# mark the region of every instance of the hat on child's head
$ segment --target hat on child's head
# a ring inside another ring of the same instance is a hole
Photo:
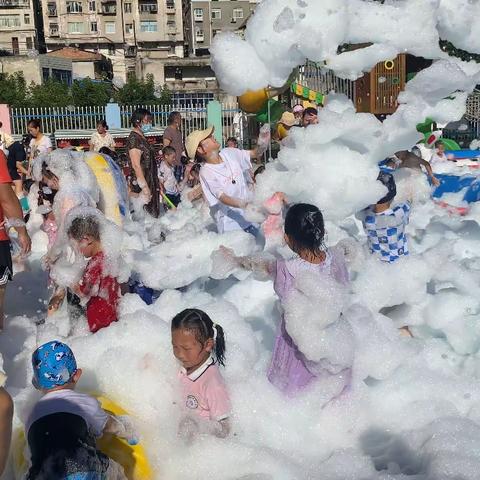
[[[388,191],[387,195],[378,201],[377,204],[387,203],[393,200],[396,195],[396,186],[395,181],[393,175],[387,172],[381,171],[376,179],[381,182],[386,188],[387,186]]]
[[[69,383],[72,377],[77,372],[77,365],[76,360],[72,351],[66,344],[58,341],[51,341],[37,348],[32,355],[33,377],[32,382],[36,388],[49,389]]]

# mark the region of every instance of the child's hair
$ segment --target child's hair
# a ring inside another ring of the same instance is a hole
[[[31,127],[40,129],[41,127],[41,123],[40,119],[30,119],[27,124],[27,127],[31,126]]]
[[[434,145],[436,147],[434,148],[439,148],[439,147],[444,145],[443,141],[441,140],[437,140]]]
[[[118,159],[118,154],[114,151],[109,148],[104,146],[100,148],[98,153],[102,154],[103,155],[107,155],[114,160],[114,161]]]
[[[100,226],[98,220],[95,216],[91,215],[81,216],[74,218],[70,225],[68,229],[68,236],[78,241],[87,236],[92,237],[95,241],[100,241]]]
[[[379,176],[378,174],[377,180],[381,182],[388,190],[387,194],[379,200],[378,199],[377,204],[382,204],[391,202],[396,195],[396,186],[395,181],[393,175],[387,172],[380,171]]]
[[[254,179],[256,179],[256,177],[260,174],[261,174],[265,171],[265,167],[266,166],[262,165],[260,166],[255,170],[254,175]]]
[[[318,115],[318,111],[316,108],[312,107],[308,107],[303,111],[302,118],[305,118],[305,116],[310,115]]]
[[[226,143],[231,142],[236,143],[234,144],[238,146],[238,140],[234,137],[228,137],[226,141]]]
[[[42,176],[44,176],[50,180],[53,179],[58,179],[58,177],[49,170],[48,164],[44,161],[42,164]]]
[[[285,220],[285,233],[288,237],[293,251],[298,254],[303,251],[308,251],[318,255],[325,249],[324,243],[325,231],[323,216],[320,210],[314,205],[300,203],[292,206],[288,209]]]
[[[51,204],[52,206],[57,192],[52,190],[46,185],[42,182],[39,183],[38,198],[38,205],[44,205],[45,200],[46,201]]]
[[[176,151],[174,147],[170,146],[165,146],[162,150],[163,155],[166,156],[164,155],[176,154]]]
[[[172,319],[171,328],[172,331],[180,329],[191,331],[195,336],[196,340],[200,342],[202,345],[210,338],[214,339],[214,348],[217,361],[220,365],[225,366],[225,352],[226,348],[225,343],[225,338],[223,328],[219,325],[214,323],[208,315],[203,310],[193,308],[183,310]]]
[[[109,127],[106,121],[105,120],[101,120],[97,122],[97,127],[100,126],[101,126],[108,131],[109,129]]]

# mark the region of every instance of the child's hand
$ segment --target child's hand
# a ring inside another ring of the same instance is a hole
[[[432,184],[436,187],[438,187],[440,185],[440,181],[434,176],[431,177]]]
[[[199,427],[197,423],[192,417],[186,416],[181,421],[179,425],[178,432],[178,436],[182,438],[187,444],[191,444],[199,432]]]
[[[48,306],[48,310],[49,314],[53,313],[59,309],[62,304],[65,297],[65,290],[61,290],[61,291],[52,296],[49,302]]]
[[[136,431],[134,424],[130,416],[126,415],[121,415],[117,416],[111,415],[107,424],[105,428],[105,433],[111,433],[117,436],[126,440],[129,445],[137,445],[139,442],[139,436]]]
[[[233,261],[237,258],[236,257],[234,250],[224,246],[225,245],[221,245],[219,248],[219,252],[224,256],[226,260]]]

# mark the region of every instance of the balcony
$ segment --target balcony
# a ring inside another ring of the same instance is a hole
[[[158,12],[158,7],[157,3],[153,2],[145,3],[140,2],[139,5],[139,13],[142,14],[157,14]]]
[[[135,58],[137,55],[137,47],[135,46],[130,45],[125,48],[125,57],[128,58]]]
[[[100,9],[100,13],[103,15],[116,15],[117,13],[117,2],[115,1],[103,1],[101,6]]]
[[[0,0],[0,8],[29,8],[30,4],[29,0]]]
[[[166,5],[166,13],[169,14],[174,14],[176,9],[175,7],[175,3],[173,1],[169,1],[167,0]]]
[[[49,28],[49,36],[52,37],[58,37],[60,36],[59,32],[59,28],[58,25],[54,24],[51,24]]]
[[[116,15],[117,13],[117,7],[116,0],[102,0],[100,13],[104,15]]]
[[[56,6],[52,7],[48,6],[47,9],[47,13],[48,17],[57,17],[57,10]]]

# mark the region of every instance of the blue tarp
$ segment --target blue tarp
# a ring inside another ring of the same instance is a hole
[[[445,151],[446,155],[453,155],[455,159],[473,159],[480,158],[480,150],[447,150],[449,151]]]

